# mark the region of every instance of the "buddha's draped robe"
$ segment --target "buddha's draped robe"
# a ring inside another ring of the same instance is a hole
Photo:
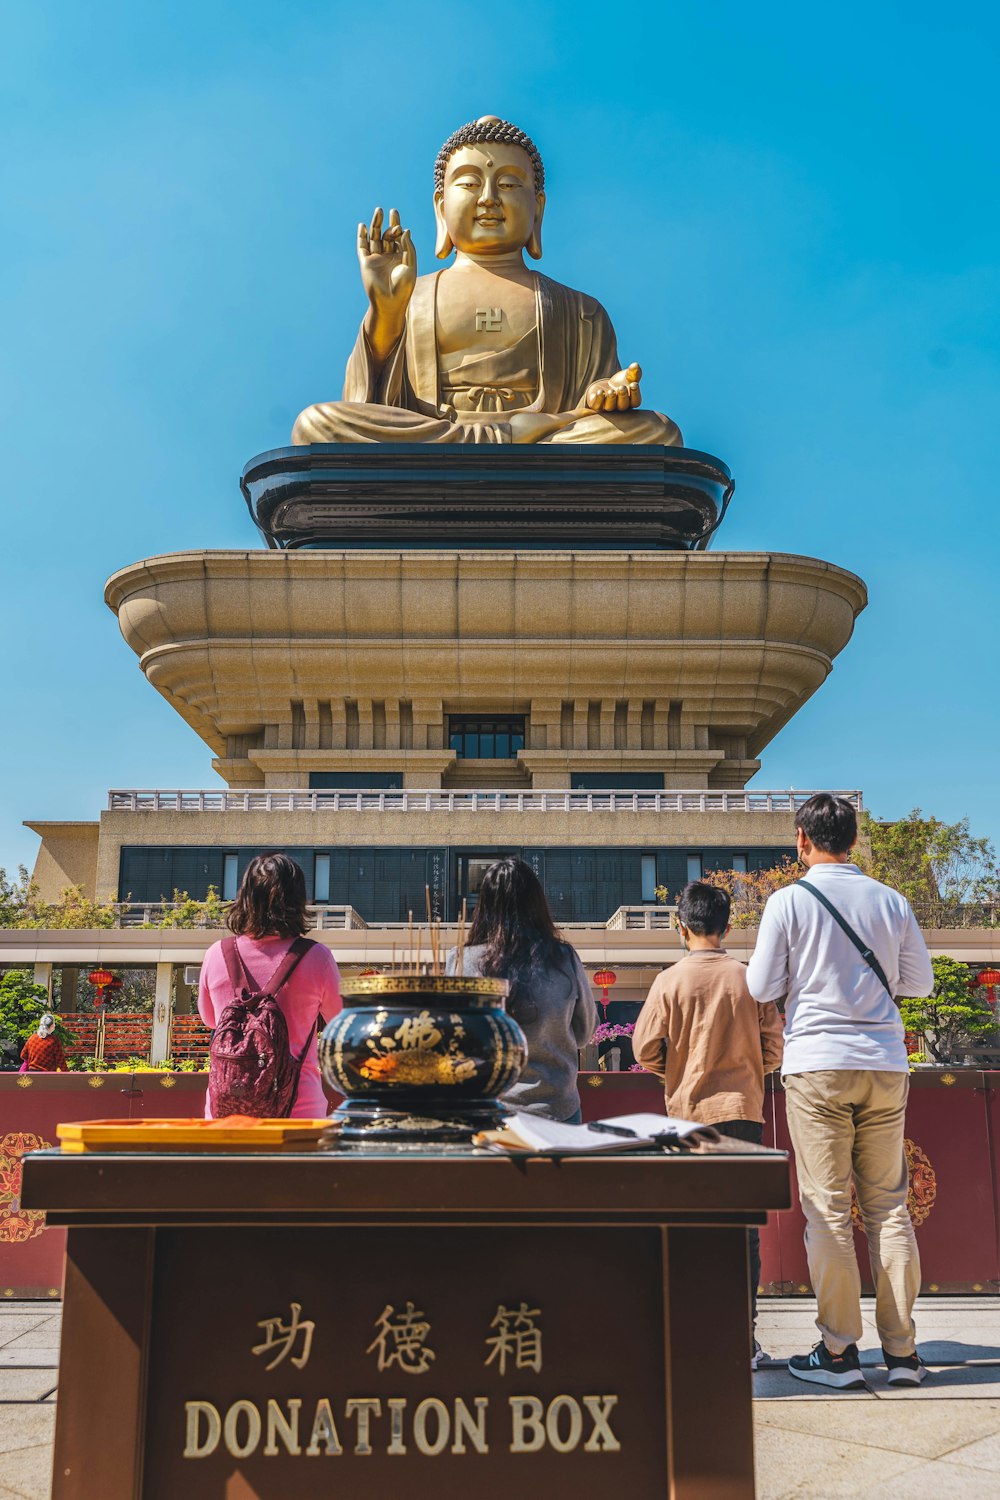
[[[620,369],[613,327],[603,307],[592,298],[535,273],[536,327],[509,349],[472,351],[442,357],[438,350],[435,312],[438,272],[418,279],[411,297],[404,335],[378,373],[363,327],[348,362],[343,400],[312,405],[299,415],[291,437],[295,444],[367,442],[511,443],[511,426],[503,417],[518,410],[551,413],[575,411],[592,382],[612,376]],[[679,428],[667,417],[642,408],[614,413],[585,413],[539,441],[557,443],[682,444]]]

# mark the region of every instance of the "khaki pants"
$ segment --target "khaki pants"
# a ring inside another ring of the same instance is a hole
[[[853,1179],[864,1224],[876,1294],[876,1324],[884,1350],[900,1357],[915,1352],[915,1333],[911,1309],[920,1288],[919,1253],[906,1205],[908,1181],[903,1142],[909,1077],[907,1073],[861,1070],[833,1070],[790,1075],[783,1079],[801,1203],[806,1222],[805,1240],[810,1274],[818,1305],[817,1325],[830,1352],[836,1355],[861,1338],[860,1279],[851,1224],[851,1183]]]

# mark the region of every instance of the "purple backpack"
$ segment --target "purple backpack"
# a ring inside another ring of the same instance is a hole
[[[287,1118],[294,1103],[301,1069],[315,1038],[312,1031],[298,1060],[291,1055],[287,1022],[276,1000],[278,993],[314,942],[297,936],[269,982],[267,992],[260,991],[246,967],[234,936],[223,940],[222,949],[235,997],[223,1009],[210,1043],[209,1095],[213,1117],[240,1114],[264,1118]]]

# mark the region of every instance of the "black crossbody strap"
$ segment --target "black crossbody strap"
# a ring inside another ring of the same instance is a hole
[[[828,898],[806,880],[800,879],[797,884],[811,893],[827,910],[867,963],[885,989],[891,1000],[896,1001],[884,971],[872,949],[867,945]]]

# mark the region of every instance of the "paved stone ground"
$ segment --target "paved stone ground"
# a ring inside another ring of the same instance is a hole
[[[762,1500],[853,1500],[884,1499],[890,1482],[896,1481],[900,1493],[943,1500],[996,1500],[1000,1492],[1000,1298],[926,1298],[916,1308],[919,1348],[932,1373],[917,1390],[892,1389],[887,1385],[870,1299],[863,1304],[865,1334],[860,1347],[869,1392],[824,1393],[792,1377],[781,1366],[760,1371],[754,1377],[758,1493]],[[804,1298],[762,1301],[757,1334],[765,1350],[779,1360],[807,1351],[818,1339],[812,1302]]]
[[[921,1350],[933,1373],[917,1391],[890,1390],[881,1366],[871,1304],[866,1302],[862,1361],[868,1368],[869,1392],[826,1394],[793,1379],[779,1363],[754,1375],[758,1492],[761,1500],[884,1500],[889,1482],[898,1480],[901,1493],[938,1500],[995,1500],[1000,1493],[1000,1298],[927,1298],[917,1309]],[[26,1302],[0,1304],[0,1500],[48,1500],[56,1390],[60,1312],[53,1304]],[[778,1360],[808,1349],[817,1338],[809,1299],[763,1300],[758,1332],[764,1348]]]
[[[49,1500],[60,1326],[59,1305],[45,1302],[0,1303],[0,1500]]]

